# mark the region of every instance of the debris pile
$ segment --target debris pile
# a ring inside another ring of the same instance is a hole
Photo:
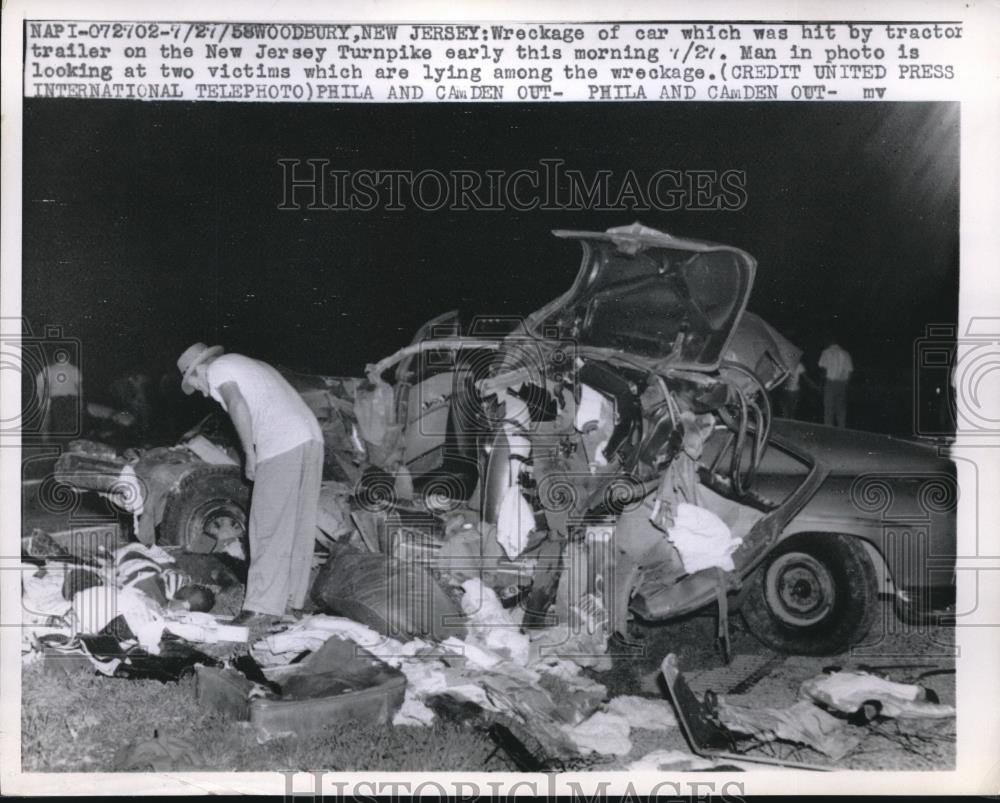
[[[122,677],[175,677],[198,661],[212,662],[211,658],[190,646],[246,642],[249,636],[247,628],[230,625],[210,612],[216,602],[214,588],[196,583],[171,554],[158,547],[132,543],[113,552],[99,552],[90,557],[22,564],[22,659],[28,663],[39,660],[67,662],[72,656],[85,657],[99,673]]]
[[[780,742],[795,748],[808,747],[834,761],[838,761],[857,751],[870,732],[865,726],[881,718],[937,719],[955,717],[955,707],[940,704],[933,692],[915,684],[897,683],[866,671],[830,671],[801,683],[798,702],[784,708],[746,706],[733,703],[709,690],[701,701],[693,694],[679,670],[676,657],[670,653],[662,662],[661,671],[675,705],[679,721],[693,749],[702,756],[775,764],[811,769],[825,768],[795,760],[776,758],[774,752],[764,758],[751,752],[758,746]]]
[[[392,722],[399,725],[428,725],[435,719],[434,706],[446,697],[452,702],[471,703],[487,715],[497,715],[502,721],[520,724],[555,757],[586,752],[586,727],[581,731],[577,729],[598,712],[606,696],[606,687],[587,677],[575,663],[555,658],[528,658],[527,652],[502,646],[496,651],[473,638],[463,641],[453,636],[439,642],[418,638],[400,641],[347,618],[317,614],[303,619],[288,629],[265,638],[251,646],[251,654],[268,677],[279,677],[303,652],[325,649],[325,645],[346,640],[404,674],[407,682],[405,696]],[[619,715],[604,714],[621,720],[627,739],[628,721]],[[614,745],[600,745],[601,753]]]

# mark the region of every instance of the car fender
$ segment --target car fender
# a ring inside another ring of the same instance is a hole
[[[828,533],[835,533],[855,537],[861,541],[876,572],[880,593],[895,594],[895,585],[891,568],[881,550],[882,525],[860,517],[817,516],[800,514],[791,521],[776,542],[775,546],[794,535],[813,533],[819,536]]]

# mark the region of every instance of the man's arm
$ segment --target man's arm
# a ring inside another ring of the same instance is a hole
[[[246,401],[235,382],[230,381],[223,384],[218,388],[240,440],[245,457],[245,472],[247,479],[253,481],[255,474],[256,459],[252,427],[252,420],[249,408]]]

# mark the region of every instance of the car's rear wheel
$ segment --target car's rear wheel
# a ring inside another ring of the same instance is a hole
[[[872,626],[878,609],[878,590],[875,570],[862,544],[856,538],[832,533],[809,533],[795,536],[781,543],[747,581],[749,585],[741,611],[752,633],[764,644],[783,653],[809,655],[831,655],[843,652],[861,641]]]
[[[213,468],[195,472],[186,476],[168,500],[160,526],[160,541],[165,544],[185,547],[188,552],[209,553],[222,551],[227,542],[237,539],[245,543],[250,491],[237,471],[227,468]]]

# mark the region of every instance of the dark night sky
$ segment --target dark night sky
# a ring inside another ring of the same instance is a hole
[[[550,236],[551,228],[603,229],[635,220],[676,234],[734,244],[754,254],[760,265],[750,307],[812,350],[829,319],[835,315],[861,375],[901,390],[912,385],[913,344],[928,323],[956,321],[958,282],[959,113],[957,104],[757,104],[345,105],[134,103],[119,101],[26,100],[24,117],[23,312],[33,326],[57,325],[81,340],[88,392],[96,394],[115,376],[135,369],[165,372],[188,343],[201,339],[285,365],[324,373],[359,374],[364,364],[405,345],[422,321],[454,307],[466,314],[525,314],[566,289],[578,266],[578,247]],[[748,202],[742,211],[329,212],[281,211],[281,158],[328,158],[340,169],[537,169],[539,159],[558,158],[587,174],[601,169],[647,177],[661,169],[745,170]]]

